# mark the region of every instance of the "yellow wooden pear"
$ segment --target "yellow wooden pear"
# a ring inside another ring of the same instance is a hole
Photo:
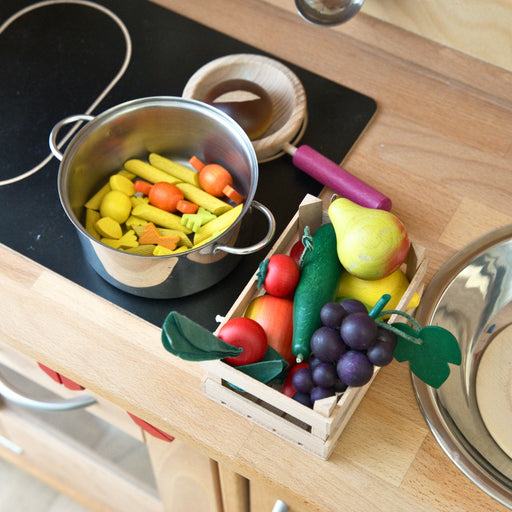
[[[406,229],[400,220],[393,214],[387,211],[363,207],[345,198],[338,198],[331,203],[328,209],[328,214],[336,232],[338,257],[346,271],[363,279],[379,279],[392,273],[403,263],[409,250],[410,243]]]
[[[362,279],[345,271],[339,280],[336,295],[340,298],[351,298],[359,300],[371,307],[385,294],[392,296],[386,305],[385,309],[395,309],[397,306],[402,296],[409,286],[409,282],[402,269],[398,269],[384,278],[373,280]],[[406,308],[409,309],[415,308],[419,305],[420,297],[418,293],[414,294]]]

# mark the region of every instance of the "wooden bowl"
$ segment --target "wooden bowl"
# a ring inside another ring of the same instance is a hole
[[[270,96],[272,103],[272,121],[262,137],[252,141],[259,162],[271,160],[280,156],[284,153],[283,148],[285,144],[290,143],[294,144],[303,136],[307,123],[307,106],[305,90],[299,79],[289,68],[278,61],[271,58],[254,54],[233,54],[213,60],[194,73],[187,83],[182,94],[183,97],[203,101],[207,94],[212,88],[220,83],[230,79],[239,79],[251,81],[263,88]]]

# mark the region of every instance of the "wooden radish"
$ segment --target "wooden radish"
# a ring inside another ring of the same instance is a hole
[[[210,194],[216,197],[220,197],[225,196],[232,200],[234,203],[239,204],[243,201],[243,196],[232,187],[233,179],[230,173],[225,168],[218,164],[205,164],[195,156],[190,158],[189,162],[199,173],[199,181],[201,188]]]

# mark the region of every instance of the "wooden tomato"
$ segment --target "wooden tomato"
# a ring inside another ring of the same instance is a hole
[[[275,254],[261,263],[259,268],[258,277],[258,283],[263,286],[266,292],[271,295],[278,297],[283,297],[290,296],[295,291],[300,277],[300,273],[298,265],[291,256],[283,254]]]
[[[290,251],[290,256],[299,266],[299,263],[305,247],[302,241],[298,240],[292,247]]]
[[[293,332],[293,301],[289,299],[265,294],[254,299],[250,302],[244,314],[245,317],[252,319],[262,326],[266,333],[268,344],[275,350],[290,364],[295,363],[295,357],[292,352],[291,348]]]
[[[229,357],[224,359],[225,362],[234,366],[240,366],[260,361],[264,356],[268,347],[267,336],[263,327],[256,321],[250,318],[238,317],[229,320],[222,326],[217,336],[225,342],[234,346],[243,348],[242,353],[235,357]]]

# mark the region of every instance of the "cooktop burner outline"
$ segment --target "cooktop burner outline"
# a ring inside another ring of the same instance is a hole
[[[0,25],[0,35],[15,21],[27,13],[39,8],[61,4],[70,4],[81,5],[96,9],[110,17],[119,27],[124,37],[126,47],[126,51],[124,59],[118,72],[107,86],[83,114],[90,115],[98,105],[119,81],[124,74],[130,62],[132,53],[132,41],[128,29],[122,20],[112,11],[104,6],[88,0],[43,0],[43,1],[32,4],[16,12]],[[0,186],[8,185],[22,180],[31,176],[46,166],[54,157],[51,151],[47,157],[31,169],[11,178],[0,181]],[[76,123],[64,136],[59,143],[57,147],[61,147],[77,130],[82,123]]]

